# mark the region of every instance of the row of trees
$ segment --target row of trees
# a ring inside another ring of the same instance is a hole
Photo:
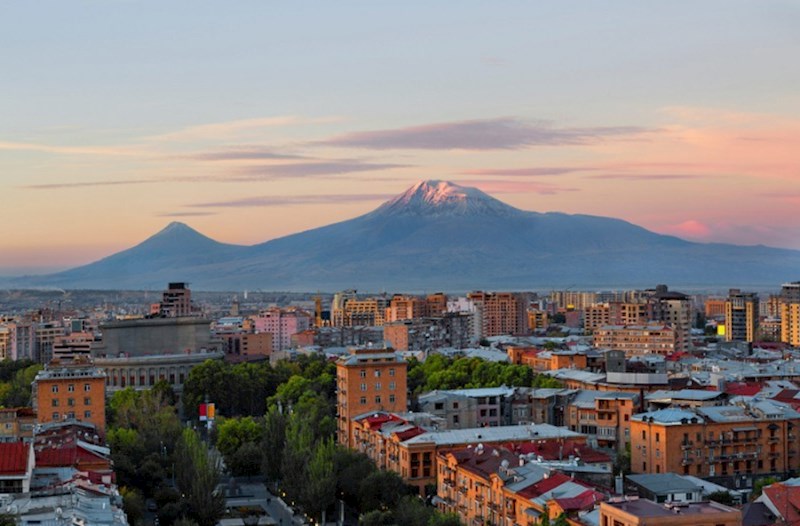
[[[160,523],[165,526],[180,525],[214,526],[224,510],[224,499],[214,491],[219,481],[220,467],[195,431],[184,427],[179,420],[172,390],[165,382],[160,382],[150,390],[140,392],[130,388],[119,391],[112,396],[108,405],[108,422],[107,440],[111,449],[117,478],[130,524],[137,524],[143,516],[145,499],[153,498],[158,506]],[[175,481],[174,487],[166,482],[171,478]]]
[[[528,366],[511,364],[506,362],[491,362],[476,358],[453,358],[433,353],[423,362],[411,359],[408,372],[408,388],[414,395],[437,389],[442,390],[451,389],[497,387],[502,385],[520,387],[562,387],[561,383],[549,376],[537,374]]]

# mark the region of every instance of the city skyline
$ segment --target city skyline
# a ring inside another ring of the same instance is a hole
[[[798,8],[789,3],[713,2],[646,6],[627,1],[614,7],[508,4],[503,10],[468,2],[454,9],[411,2],[400,7],[370,6],[346,2],[320,6],[247,3],[224,8],[180,1],[143,10],[139,4],[49,3],[47,10],[23,4],[5,5],[0,25],[10,41],[0,53],[8,77],[0,107],[0,163],[6,201],[0,216],[7,225],[0,272],[64,268],[93,261],[141,241],[171,221],[181,221],[222,242],[247,245],[358,216],[422,179],[445,179],[481,189],[520,209],[614,216],[653,230],[695,241],[758,244],[800,249],[795,209],[800,199],[800,98],[793,90],[800,74],[791,64]]]

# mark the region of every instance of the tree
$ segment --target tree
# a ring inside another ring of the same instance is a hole
[[[779,481],[778,479],[770,476],[770,477],[761,478],[754,483],[753,493],[751,495],[751,499],[754,500],[761,495],[764,487],[769,486]]]
[[[334,463],[334,456],[335,446],[332,438],[319,442],[316,446],[307,468],[307,482],[304,489],[303,500],[307,511],[314,517],[320,517],[320,524],[326,524],[326,510],[336,502],[336,475]]]
[[[308,419],[296,412],[289,417],[286,428],[286,441],[281,464],[282,486],[289,496],[296,500],[300,500],[306,481],[306,467],[311,456],[314,443],[314,435]]]
[[[123,499],[123,508],[127,516],[129,524],[137,524],[144,516],[145,505],[144,504],[144,500],[138,490],[126,487],[120,487],[120,493]]]
[[[231,474],[238,476],[255,476],[261,473],[263,461],[263,453],[260,444],[253,442],[244,442],[233,454],[226,457],[226,464]]]
[[[362,453],[356,452],[343,447],[340,447],[335,450],[334,460],[337,476],[337,490],[345,502],[354,507],[358,505],[360,492],[360,483],[378,469],[369,457]]]
[[[250,417],[242,417],[225,419],[222,423],[217,426],[217,433],[216,448],[225,456],[227,464],[228,457],[232,456],[244,443],[260,443],[264,433],[264,428],[256,422]]]
[[[407,489],[401,477],[394,472],[377,470],[362,481],[360,488],[360,508],[362,511],[378,509],[389,509],[395,507],[400,497],[407,493]]]
[[[214,526],[224,510],[224,497],[216,491],[219,478],[219,463],[212,459],[207,448],[200,440],[196,432],[190,429],[185,429],[182,434],[176,450],[176,480],[192,518],[201,526]]]
[[[265,416],[264,432],[262,439],[262,470],[268,482],[277,483],[281,477],[281,467],[286,438],[286,419],[284,415],[278,411],[276,407],[271,407]]]
[[[389,511],[374,510],[364,514],[359,517],[359,526],[393,526],[395,525],[393,512]]]
[[[453,513],[441,514],[443,513],[434,513],[429,521],[428,526],[463,526],[458,515]]]

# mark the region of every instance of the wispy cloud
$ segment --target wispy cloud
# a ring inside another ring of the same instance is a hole
[[[489,168],[466,170],[458,173],[462,175],[491,176],[529,176],[536,177],[543,176],[560,175],[577,172],[593,170],[597,170],[597,168],[567,167],[530,167],[528,168]]]
[[[55,154],[72,155],[107,156],[141,156],[144,152],[140,149],[132,147],[118,146],[70,146],[23,142],[0,141],[0,150],[11,151],[31,151]]]
[[[585,176],[588,178],[606,180],[620,180],[637,181],[670,180],[675,180],[698,179],[709,177],[708,175],[692,174],[652,174],[644,173],[642,174],[609,174],[591,175]]]
[[[48,183],[28,185],[21,186],[21,188],[40,190],[65,189],[70,188],[83,188],[92,187],[115,186],[150,184],[165,182],[160,180],[136,179],[130,180],[100,181],[62,182],[64,183]]]
[[[261,148],[241,148],[235,149],[198,153],[182,156],[182,158],[203,161],[227,161],[250,160],[288,160],[309,159],[309,157],[298,155],[283,153]]]
[[[475,186],[488,193],[497,194],[506,194],[533,193],[541,195],[553,195],[566,192],[576,192],[581,190],[577,188],[541,182],[534,182],[530,181],[486,179],[487,180],[471,180],[462,182],[464,185]]]
[[[227,138],[249,132],[272,128],[296,125],[319,124],[340,121],[338,117],[309,118],[296,116],[276,116],[270,117],[243,119],[191,126],[175,131],[147,137],[146,140],[154,142],[188,142],[208,140],[218,141],[223,138]]]
[[[274,165],[252,166],[240,168],[237,172],[249,180],[308,177],[387,170],[406,167],[409,165],[385,163],[372,163],[355,160],[333,160],[321,162],[291,163]]]
[[[335,194],[329,195],[267,196],[258,196],[239,199],[191,204],[186,206],[197,208],[229,208],[252,207],[266,207],[292,205],[313,204],[334,204],[367,201],[376,201],[389,199],[395,195],[392,194]]]
[[[353,147],[382,150],[391,149],[462,150],[483,150],[518,149],[533,146],[579,145],[593,143],[605,138],[636,135],[648,131],[644,128],[628,126],[612,127],[559,128],[547,122],[528,122],[513,118],[498,118],[494,119],[457,121],[402,128],[349,133],[337,136],[315,144],[338,147]]]
[[[193,212],[170,212],[157,214],[158,217],[184,217],[207,216],[216,215],[216,212],[203,212],[199,211]]]

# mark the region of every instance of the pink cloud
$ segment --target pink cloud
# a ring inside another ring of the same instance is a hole
[[[707,238],[711,235],[712,231],[711,227],[697,220],[691,219],[675,225],[669,225],[659,230],[662,232],[680,237],[686,237],[696,239],[703,239]]]

